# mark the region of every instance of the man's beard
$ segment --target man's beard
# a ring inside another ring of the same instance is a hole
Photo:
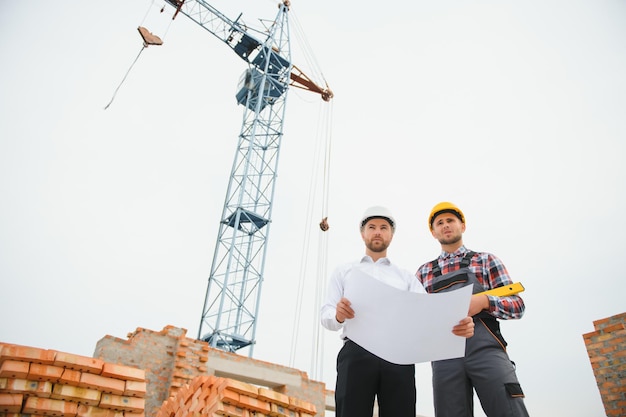
[[[450,237],[451,238],[442,238],[438,240],[440,244],[445,245],[455,244],[459,242],[462,238],[462,236],[460,233],[459,235],[455,235]]]
[[[374,242],[370,241],[370,242],[366,243],[367,248],[371,251],[375,253],[378,253],[383,252],[388,248],[389,244],[383,241],[376,241],[376,245]]]

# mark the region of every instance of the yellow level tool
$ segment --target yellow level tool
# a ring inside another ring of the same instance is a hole
[[[516,294],[524,291],[525,289],[520,282],[517,282],[512,284],[499,287],[479,293],[480,294],[490,295],[497,296],[507,296]]]

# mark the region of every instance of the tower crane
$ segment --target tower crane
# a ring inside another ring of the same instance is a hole
[[[290,0],[281,0],[275,20],[263,30],[250,29],[241,19],[241,14],[234,20],[229,19],[204,0],[164,0],[175,8],[174,19],[179,13],[186,16],[228,45],[248,65],[239,82],[236,95],[237,103],[243,105],[244,114],[221,217],[197,339],[206,341],[213,347],[232,352],[249,346],[249,356],[252,356],[256,333],[256,327],[272,213],[273,200],[286,105],[287,91],[292,86],[319,93],[324,101],[328,101],[334,96],[328,86],[320,87],[291,62],[288,16]]]

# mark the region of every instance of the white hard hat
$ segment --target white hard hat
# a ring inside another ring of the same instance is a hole
[[[395,220],[392,215],[389,209],[385,207],[381,206],[372,206],[365,210],[360,222],[361,229],[370,219],[375,218],[381,218],[385,219],[389,222],[393,229],[395,229]]]

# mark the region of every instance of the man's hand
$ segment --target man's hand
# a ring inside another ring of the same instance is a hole
[[[489,300],[487,295],[483,294],[475,294],[471,297],[469,310],[468,315],[473,316],[479,313],[484,310],[489,310]]]
[[[468,316],[460,321],[457,325],[453,327],[453,334],[462,337],[468,338],[474,336],[474,323],[472,317]]]
[[[351,306],[350,301],[346,298],[342,298],[337,304],[336,309],[336,318],[337,322],[342,323],[347,319],[354,318],[354,312]]]

